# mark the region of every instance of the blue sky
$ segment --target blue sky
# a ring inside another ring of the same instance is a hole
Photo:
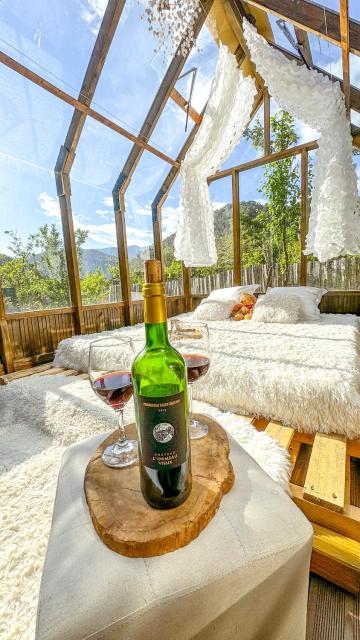
[[[16,228],[24,238],[45,222],[60,224],[53,169],[60,146],[64,140],[73,109],[5,67],[0,66],[0,179],[1,201],[0,252],[5,252],[8,242],[3,230]],[[75,96],[79,90],[106,4],[104,0],[33,0],[25,12],[23,0],[1,0],[0,5],[0,48]],[[168,66],[163,54],[154,54],[155,42],[140,17],[144,8],[135,0],[128,0],[101,76],[93,101],[94,108],[137,133]],[[89,233],[86,247],[99,248],[116,245],[111,195],[113,185],[131,148],[130,142],[88,117],[77,150],[72,173],[72,198],[75,227],[86,229]],[[126,195],[126,214],[128,244],[148,245],[152,242],[150,205],[169,169],[165,163],[145,151]],[[200,51],[193,51],[185,68],[198,67],[193,104],[199,111],[206,102],[217,58],[218,48],[207,30],[203,28],[198,43]],[[186,137],[184,130],[185,115],[173,102],[169,101],[151,138],[152,144],[175,157]],[[314,62],[341,77],[341,53],[339,48],[310,36]],[[176,182],[163,210],[163,232],[166,237],[177,228],[178,186]],[[257,187],[261,171],[254,170],[241,176],[241,199],[260,199]],[[217,206],[231,201],[231,186],[229,180],[215,182],[211,189],[212,197]],[[224,166],[247,161],[258,153],[246,141],[242,141]],[[360,88],[360,59],[352,55],[351,81]],[[300,141],[313,139],[315,134],[306,126],[298,123]],[[350,11],[353,18],[360,19],[360,8],[357,0],[350,0]],[[275,36],[280,45],[289,46],[272,19]],[[187,96],[188,80],[182,80],[176,87]],[[325,5],[338,10],[338,0],[326,0]]]

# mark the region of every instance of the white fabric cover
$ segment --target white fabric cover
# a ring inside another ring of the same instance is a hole
[[[217,301],[228,301],[232,300],[235,304],[240,301],[240,296],[242,292],[246,292],[254,294],[260,286],[257,284],[250,284],[248,285],[241,285],[233,287],[224,288],[218,289],[213,290],[209,295],[207,299]]]
[[[272,323],[293,324],[299,321],[301,301],[298,296],[286,296],[274,294],[270,296],[268,295],[263,296],[258,299],[253,310],[252,321],[259,322]]]
[[[359,317],[347,315],[321,314],[321,322],[302,322],[291,325],[232,321],[208,322],[212,347],[211,365],[207,374],[193,387],[194,397],[213,404],[226,411],[230,410],[243,414],[255,414],[282,421],[309,433],[320,431],[327,433],[337,432],[351,438],[360,436],[360,344]],[[55,359],[55,366],[64,366],[81,370],[87,366],[89,344],[96,334],[91,336],[75,336],[59,344]],[[138,339],[139,351],[144,341],[143,325],[125,330]]]
[[[320,311],[318,307],[322,298],[327,292],[327,290],[322,288],[301,286],[297,286],[295,287],[280,287],[268,288],[267,293],[269,295],[273,295],[286,297],[297,297],[300,302],[300,306],[299,321],[320,321],[321,317]]]
[[[234,149],[249,121],[253,103],[257,91],[253,77],[245,77],[238,68],[236,59],[225,46],[221,44],[217,66],[211,87],[209,100],[201,124],[193,142],[181,165],[180,174],[180,217],[174,244],[176,258],[183,261],[187,267],[204,266],[215,264],[217,260],[214,232],[213,209],[207,181],[208,176],[218,170]]]
[[[201,301],[200,305],[196,309],[193,316],[194,319],[208,321],[225,320],[229,318],[233,307],[235,304],[239,303],[241,294],[243,292],[247,292],[253,294],[260,286],[256,284],[251,285],[245,285],[213,290],[208,297]]]
[[[320,133],[319,145],[314,171],[311,208],[305,254],[313,254],[322,262],[340,255],[355,254],[360,253],[360,220],[356,170],[352,157],[352,141],[350,123],[346,117],[343,92],[338,82],[334,83],[326,76],[314,70],[298,64],[270,46],[267,42],[248,21],[244,19],[244,33],[252,60],[267,86],[271,95],[276,100],[280,107],[290,112],[301,121],[314,128]]]
[[[236,479],[234,487],[223,499],[215,517],[192,543],[172,553],[150,558],[128,558],[112,552],[99,539],[91,523],[83,491],[84,472],[90,456],[105,436],[95,437],[72,446],[65,452],[59,476],[52,527],[43,574],[39,602],[36,640],[145,640],[168,638],[174,640],[232,640],[238,637],[241,628],[241,640],[305,640],[307,595],[312,538],[312,527],[284,491],[269,478],[245,452],[231,439],[231,457]]]
[[[216,321],[226,320],[230,318],[230,314],[235,303],[234,301],[219,301],[208,299],[203,300],[200,304],[196,309],[193,315],[193,320]]]
[[[116,419],[113,410],[95,396],[88,381],[58,374],[40,377],[30,376],[0,387],[0,476],[0,549],[1,565],[0,596],[1,607],[0,624],[0,640],[34,640],[36,610],[41,576],[50,529],[58,472],[64,447],[99,433],[105,438],[104,430],[114,430]],[[280,486],[287,488],[290,467],[288,454],[274,439],[264,432],[259,432],[243,418],[229,413],[224,414],[214,407],[194,401],[194,411],[212,415]],[[125,423],[134,422],[134,407],[132,399],[125,407]],[[67,565],[68,559],[62,558],[57,570],[58,574]],[[118,586],[122,586],[121,577]]]

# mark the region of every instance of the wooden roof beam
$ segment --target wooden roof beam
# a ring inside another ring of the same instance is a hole
[[[307,32],[295,26],[294,29],[297,41],[305,60],[309,68],[313,67],[313,62],[310,44]]]
[[[309,0],[293,0],[290,2],[287,0],[246,0],[248,5],[257,8],[281,18],[299,28],[312,33],[331,42],[337,46],[341,46],[340,14],[319,4],[315,4]],[[351,52],[360,55],[360,22],[353,20],[349,20],[349,47]],[[238,3],[240,0],[234,0]]]
[[[186,113],[188,108],[188,103],[184,97],[174,88],[173,88],[170,94],[170,96],[175,103]],[[197,124],[201,124],[202,117],[194,108],[190,106],[189,111],[189,117]]]
[[[349,54],[350,50],[349,27],[349,11],[348,0],[340,0],[340,26],[341,38],[342,56],[343,78],[343,88],[345,99],[345,105],[348,118],[350,118],[351,90],[350,87],[350,67]]]

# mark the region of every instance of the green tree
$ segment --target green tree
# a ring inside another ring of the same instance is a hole
[[[81,288],[82,300],[84,304],[93,304],[107,302],[108,298],[110,283],[109,279],[97,268],[93,271],[85,275],[81,280]]]
[[[258,258],[262,252],[262,260],[271,268],[277,263],[284,274],[284,284],[288,284],[289,272],[289,265],[300,260],[300,186],[298,165],[296,157],[288,157],[281,160],[270,163],[265,166],[263,178],[259,191],[265,196],[266,205],[258,215],[254,225],[261,244],[257,246]],[[298,136],[296,131],[294,118],[285,111],[279,111],[271,117],[271,129],[272,135],[270,143],[272,153],[287,149],[298,142]],[[262,148],[263,142],[263,126],[258,120],[252,128],[247,129],[245,136],[257,148]],[[255,248],[253,238],[248,249],[243,239],[244,253],[248,251],[253,252]],[[251,236],[251,224],[249,220],[245,222],[247,237]]]
[[[16,298],[16,308],[19,310],[48,308],[69,305],[69,289],[63,241],[60,233],[55,224],[49,225],[45,224],[40,227],[36,233],[32,234],[24,242],[16,231],[5,231],[10,240],[9,247],[12,257],[0,264],[0,282],[2,287],[14,290]],[[77,230],[75,234],[78,253],[81,259],[81,249],[87,237],[87,232]]]

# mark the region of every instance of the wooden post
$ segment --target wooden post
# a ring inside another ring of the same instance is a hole
[[[69,154],[65,147],[61,147],[55,170],[55,177],[61,215],[64,240],[64,244],[70,290],[71,302],[75,309],[75,330],[76,334],[81,334],[85,332],[85,326],[81,294],[79,270],[71,205],[71,191],[69,175],[66,168],[69,157]],[[70,162],[72,165],[73,157]]]
[[[300,285],[305,287],[307,278],[307,257],[302,253],[305,248],[305,243],[308,227],[308,157],[308,153],[306,149],[303,149],[301,153],[301,207],[300,230],[300,246],[301,250],[300,265]]]
[[[233,219],[233,247],[234,281],[234,285],[241,285],[241,258],[240,235],[240,216],[239,193],[239,175],[235,170],[232,174],[232,197]]]
[[[343,78],[343,87],[347,117],[350,118],[350,105],[351,101],[350,88],[350,68],[349,57],[350,47],[349,24],[349,17],[348,0],[340,0],[340,28],[341,38],[342,56]]]
[[[156,259],[160,261],[163,279],[165,279],[165,274],[163,254],[162,240],[161,213],[162,203],[161,205],[162,198],[162,194],[160,191],[152,204],[152,223],[153,227],[154,249],[154,254]]]
[[[0,283],[0,353],[1,357],[6,373],[12,373],[14,370],[14,352],[12,343],[11,343],[8,325],[7,323],[5,305],[3,295],[3,291]]]
[[[125,197],[121,188],[113,191],[113,195],[115,219],[118,253],[118,258],[120,278],[121,283],[122,299],[124,303],[124,317],[125,325],[130,325],[134,323],[133,308],[131,293],[131,288],[128,257],[126,231],[125,214]]]
[[[270,115],[270,98],[267,88],[264,91],[264,155],[267,155],[271,153],[271,138]]]
[[[183,287],[185,299],[185,303],[186,309],[187,312],[192,310],[192,303],[191,280],[191,269],[187,267],[186,267],[183,262],[182,266],[183,272]]]

